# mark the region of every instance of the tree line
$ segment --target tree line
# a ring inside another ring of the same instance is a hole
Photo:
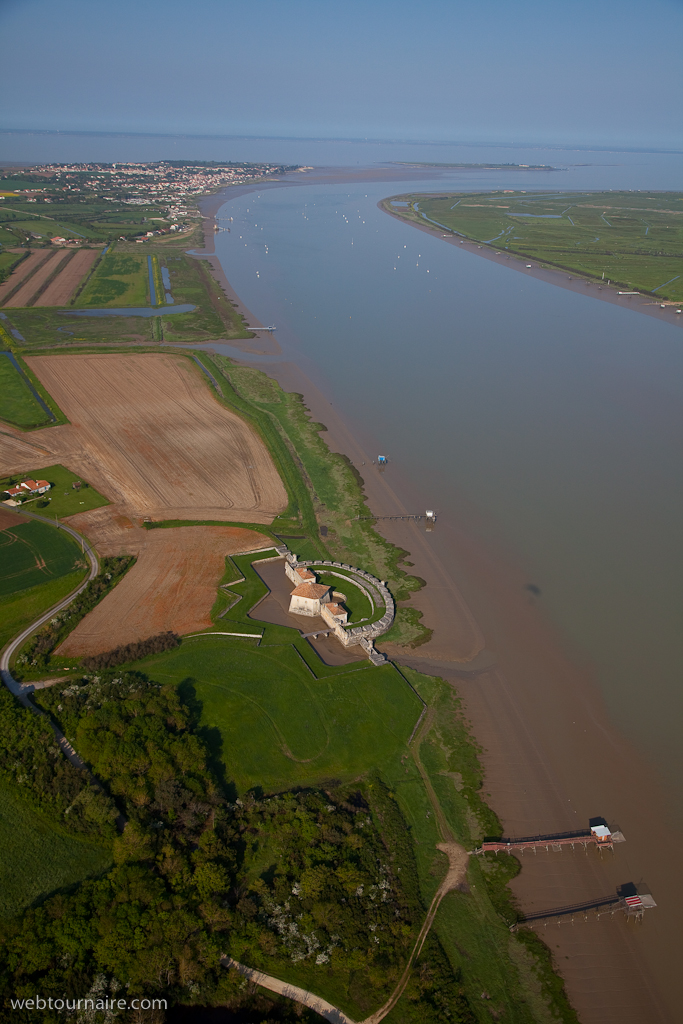
[[[161,995],[177,1006],[225,1006],[245,1014],[253,997],[241,976],[220,966],[223,953],[270,972],[299,970],[313,982],[327,978],[345,986],[357,1004],[377,1008],[393,988],[409,953],[423,913],[411,843],[382,838],[380,816],[394,838],[401,832],[400,814],[388,791],[377,783],[237,798],[213,771],[212,757],[191,696],[134,672],[103,671],[67,685],[39,691],[36,701],[61,725],[128,823],[112,841],[114,868],[104,877],[82,883],[74,892],[59,893],[0,928],[0,991],[3,997],[83,995],[95,987],[103,998],[125,988],[127,997]],[[461,982],[434,936],[423,949],[408,1000],[418,1022],[474,1022]],[[15,705],[14,735],[34,719],[30,712]],[[47,761],[53,775],[65,772],[59,751]],[[26,746],[44,747],[49,737],[35,734]],[[289,1009],[281,1007],[273,1019],[288,1019]]]
[[[114,667],[139,660],[151,654],[157,654],[176,647],[180,644],[180,636],[175,632],[167,631],[148,638],[144,640],[117,647],[111,651],[83,658],[82,663],[83,668],[87,671]]]

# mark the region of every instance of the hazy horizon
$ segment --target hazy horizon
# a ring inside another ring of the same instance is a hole
[[[410,0],[288,1],[205,0],[191,8],[179,0],[142,4],[121,0],[114,8],[100,0],[65,0],[57,6],[46,0],[3,0],[0,6],[5,78],[4,130],[31,132],[145,134],[202,137],[390,142],[614,150],[683,148],[680,116],[683,74],[677,42],[683,28],[683,6],[675,0],[607,0],[597,7],[581,0],[568,7],[531,0],[513,7],[489,0],[475,4],[428,0],[419,6]]]

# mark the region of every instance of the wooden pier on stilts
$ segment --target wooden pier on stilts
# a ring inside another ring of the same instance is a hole
[[[603,913],[613,914],[619,910],[625,913],[627,917],[642,920],[643,913],[648,909],[655,908],[657,905],[650,893],[638,893],[636,887],[633,883],[628,883],[619,887],[615,894],[601,898],[550,910],[526,914],[522,920],[510,926],[510,931],[514,932],[518,929],[534,922],[543,920],[546,924],[549,919],[556,918],[559,926],[562,918],[570,917],[573,923],[574,915],[583,915],[586,920],[590,911],[595,911],[595,915],[599,918]]]
[[[488,838],[483,841],[481,846],[473,852],[478,855],[489,852],[506,852],[510,854],[514,851],[524,852],[527,848],[536,852],[537,847],[561,850],[563,846],[572,846],[581,845],[586,849],[589,844],[594,845],[599,849],[613,849],[614,844],[626,841],[623,835],[619,830],[612,831],[603,818],[595,818],[590,821],[588,829],[568,832],[513,838]]]

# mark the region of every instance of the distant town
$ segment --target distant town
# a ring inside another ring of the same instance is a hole
[[[187,221],[199,218],[193,200],[227,186],[237,185],[299,169],[295,166],[266,164],[164,161],[153,163],[91,163],[53,164],[19,168],[5,168],[0,171],[0,253],[12,245],[97,242],[117,239],[130,240],[188,227]],[[157,224],[148,225],[149,219],[157,219]]]

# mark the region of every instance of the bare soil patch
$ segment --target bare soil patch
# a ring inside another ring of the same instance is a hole
[[[84,477],[115,504],[113,512],[133,518],[234,521],[268,523],[286,506],[286,493],[266,447],[248,425],[216,401],[198,369],[183,356],[159,354],[77,354],[33,357],[28,363],[71,422],[41,431],[40,444],[52,450],[56,460]],[[17,471],[12,464],[5,471]]]
[[[11,291],[35,269],[42,263],[54,254],[53,250],[38,250],[31,252],[27,258],[23,260],[10,276],[0,287],[0,306],[4,301]]]
[[[71,250],[66,249],[54,253],[51,258],[43,262],[39,267],[36,272],[6,303],[6,307],[24,307],[29,306],[32,300],[40,288],[61,263],[70,255]]]
[[[4,424],[3,429],[0,433],[0,476],[6,476],[16,473],[28,473],[53,461],[51,457],[52,449],[30,442],[23,437],[8,424]]]
[[[247,529],[224,526],[196,526],[149,530],[134,525],[122,517],[112,517],[109,509],[103,508],[71,518],[71,523],[88,534],[102,555],[135,554],[138,560],[117,587],[90,613],[81,621],[59,649],[58,654],[80,656],[98,654],[169,630],[182,634],[200,631],[211,626],[210,612],[216,598],[217,586],[224,572],[226,555],[271,546],[273,542],[262,534]]]
[[[24,518],[12,512],[8,509],[0,506],[0,531],[16,526],[28,521]]]
[[[45,291],[35,302],[35,307],[54,306],[66,304],[82,279],[99,256],[99,250],[84,249],[77,252],[65,267],[59,272],[57,276],[49,285]]]

